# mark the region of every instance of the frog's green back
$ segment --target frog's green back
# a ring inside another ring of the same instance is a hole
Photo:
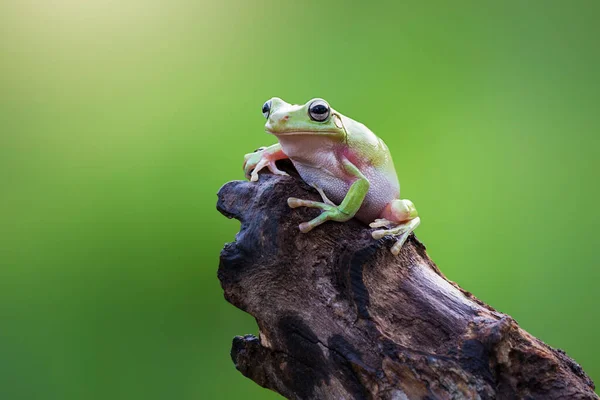
[[[397,185],[399,190],[399,184],[393,159],[388,147],[383,140],[374,133],[365,125],[346,116],[341,116],[347,133],[347,141],[349,148],[358,154],[360,158],[368,160],[371,165],[381,171],[393,185]]]

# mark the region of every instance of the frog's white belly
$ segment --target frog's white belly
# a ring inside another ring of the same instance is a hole
[[[370,182],[370,187],[366,197],[359,211],[355,217],[365,223],[370,223],[375,219],[380,217],[383,210],[392,200],[399,198],[399,184],[390,182],[377,168],[370,167],[365,170],[361,171]],[[321,188],[330,200],[339,205],[341,203],[348,192],[352,183],[341,178],[347,175],[337,163],[329,164],[333,168],[327,169],[310,165],[303,162],[292,159],[293,163],[303,180],[311,186]]]
[[[341,203],[350,187],[349,183],[333,174],[331,172],[320,167],[316,167],[293,161],[294,165],[298,171],[303,180],[311,186],[323,189],[328,198],[337,204]]]

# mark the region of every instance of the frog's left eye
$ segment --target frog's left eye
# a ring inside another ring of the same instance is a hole
[[[267,100],[269,101],[265,102],[262,108],[262,113],[265,118],[268,118],[270,114],[271,108],[271,100]]]
[[[309,106],[309,115],[311,119],[318,122],[322,122],[328,119],[330,114],[330,108],[327,102],[323,100],[314,100]]]

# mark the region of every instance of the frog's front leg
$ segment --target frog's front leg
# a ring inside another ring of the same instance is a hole
[[[393,246],[391,250],[394,255],[398,255],[409,234],[417,228],[420,222],[416,208],[410,200],[402,200],[398,199],[392,201],[386,208],[384,212],[383,218],[376,220],[369,226],[373,228],[390,227],[389,229],[384,229],[373,231],[371,236],[375,239],[378,240],[385,236],[390,235],[398,238],[396,242]]]
[[[354,217],[360,208],[364,200],[369,189],[370,183],[357,167],[345,158],[342,162],[345,171],[355,179],[341,204],[337,206],[331,202],[327,203],[293,198],[288,198],[288,205],[292,208],[301,207],[301,206],[321,209],[322,213],[317,217],[310,221],[301,223],[298,228],[304,233],[329,220],[340,222],[344,222]]]
[[[252,181],[257,181],[259,171],[266,167],[274,174],[287,176],[287,173],[278,169],[276,165],[276,161],[288,158],[286,154],[282,150],[281,146],[278,142],[277,144],[264,148],[259,149],[253,153],[249,153],[244,156],[244,163],[243,167],[246,177]]]

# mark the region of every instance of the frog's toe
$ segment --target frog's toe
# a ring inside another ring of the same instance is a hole
[[[250,179],[251,182],[255,182],[259,180],[258,170],[256,169],[252,171]]]
[[[267,165],[271,173],[282,176],[289,176],[289,174],[284,171],[281,170],[277,167],[275,162],[272,161]]]
[[[333,207],[322,203],[318,203],[326,207],[322,213],[317,217],[307,222],[304,222],[299,225],[299,228],[302,233],[306,233],[327,221],[332,220],[342,222],[348,219],[345,215],[338,210],[337,207]]]
[[[396,243],[392,246],[391,251],[394,255],[398,255],[403,245],[407,239],[410,233],[416,229],[420,223],[420,219],[421,218],[417,217],[405,223],[398,224],[392,228],[386,229],[376,230],[372,232],[372,236],[375,240],[379,240],[385,236],[393,236],[397,238]],[[377,225],[379,220],[377,220],[371,225],[373,228],[373,224]],[[381,226],[386,226],[384,225],[378,225]]]
[[[395,244],[392,246],[391,251],[393,255],[397,256],[400,252],[401,249],[403,245],[407,239],[410,233],[410,231],[408,231],[399,236]]]
[[[384,229],[373,231],[372,234],[373,239],[378,240],[386,236],[396,236],[400,235],[405,232],[404,231],[404,225],[400,225],[390,229]]]
[[[249,164],[248,160],[245,160],[243,166],[244,173],[246,178],[249,179],[251,178],[251,173],[254,168],[255,168],[256,164],[250,163]]]
[[[287,201],[289,207],[292,208],[297,208],[302,206],[308,201],[300,199],[292,197],[289,197]]]
[[[302,233],[306,233],[310,231],[317,226],[327,221],[328,217],[326,213],[322,213],[320,216],[310,221],[299,224],[299,229]]]
[[[383,218],[379,219],[377,219],[373,222],[368,225],[372,228],[377,228],[389,226],[393,226],[394,224],[393,222],[387,219]]]
[[[350,217],[339,210],[337,206],[310,200],[305,200],[292,197],[288,199],[288,204],[290,208],[304,207],[317,208],[322,210],[322,213],[317,217],[307,222],[303,222],[299,226],[300,231],[304,233],[308,232],[314,228],[329,220],[339,221],[342,222],[348,220]]]
[[[259,178],[259,172],[266,167],[272,173],[276,175],[289,176],[289,174],[281,170],[277,167],[275,162],[265,157],[261,159],[257,162],[251,162],[246,160],[244,164],[244,169],[246,177],[253,182],[257,181]]]
[[[336,204],[328,198],[324,191],[318,186],[317,185],[313,185],[313,186],[318,192],[322,198],[322,199],[324,203],[332,206],[336,206]]]
[[[268,160],[263,158],[256,165],[252,171],[250,181],[254,182],[258,181],[259,177],[259,172],[264,168],[269,165],[269,161]]]
[[[287,202],[289,207],[292,208],[304,207],[317,208],[326,211],[330,210],[335,207],[327,204],[315,201],[310,200],[306,200],[290,197]]]
[[[244,156],[243,170],[247,179],[251,179],[253,170],[256,170],[260,163],[262,159],[261,153],[253,152],[255,153],[249,153]],[[261,149],[257,150],[258,151]]]

